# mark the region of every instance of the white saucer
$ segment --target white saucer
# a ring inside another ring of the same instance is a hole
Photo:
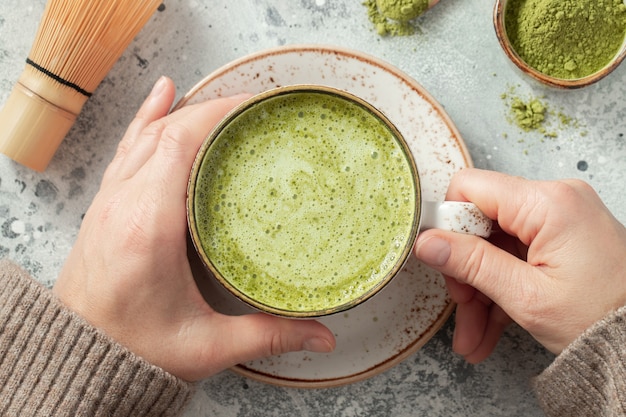
[[[206,77],[181,99],[176,108],[208,99],[243,93],[257,93],[274,87],[295,84],[322,84],[346,90],[367,100],[388,116],[405,137],[415,157],[422,183],[422,194],[425,200],[443,200],[451,177],[457,170],[472,166],[471,158],[459,133],[441,106],[415,81],[398,69],[378,59],[359,52],[339,48],[313,45],[300,45],[276,48],[249,55],[220,68]],[[450,315],[454,306],[447,294],[443,278],[439,273],[425,267],[412,257],[402,272],[380,293],[360,306],[347,312],[321,319],[336,335],[337,349],[329,355],[304,352],[291,353],[246,363],[234,367],[234,371],[254,379],[282,386],[314,388],[336,386],[356,382],[376,375],[397,364],[421,348],[441,327]],[[216,310],[229,314],[243,314],[251,310],[225,291],[202,267],[194,254],[190,253],[196,279],[206,299]]]

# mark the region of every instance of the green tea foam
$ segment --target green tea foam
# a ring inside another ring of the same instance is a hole
[[[248,297],[275,309],[289,311],[323,310],[343,305],[367,294],[403,261],[403,254],[415,235],[417,200],[417,189],[412,166],[396,136],[377,116],[364,107],[342,97],[322,92],[307,91],[282,94],[252,105],[224,127],[214,139],[202,161],[196,183],[194,203],[195,218],[202,247],[213,266],[229,284]]]

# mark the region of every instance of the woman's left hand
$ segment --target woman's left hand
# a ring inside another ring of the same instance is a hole
[[[187,255],[186,191],[188,178],[194,158],[203,140],[216,123],[232,108],[242,101],[242,97],[224,98],[185,107],[168,115],[176,93],[172,81],[163,77],[156,84],[129,127],[104,175],[100,189],[86,214],[76,242],[52,290],[66,306],[144,359],[185,380],[192,381],[199,380],[238,363],[256,358],[298,350],[328,352],[334,349],[335,341],[332,333],[319,322],[283,319],[260,313],[234,317],[218,314],[205,302],[194,281]]]

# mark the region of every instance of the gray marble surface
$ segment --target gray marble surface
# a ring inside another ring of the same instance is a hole
[[[132,116],[160,74],[169,75],[176,83],[180,97],[205,75],[234,59],[259,50],[280,45],[305,43],[336,45],[369,53],[393,64],[417,80],[445,107],[467,144],[476,166],[539,179],[574,177],[589,181],[620,221],[626,222],[626,202],[623,196],[626,173],[626,66],[622,67],[596,85],[577,91],[557,91],[540,87],[517,73],[499,48],[492,25],[493,0],[445,0],[415,22],[419,31],[409,38],[380,38],[370,25],[360,0],[168,0],[141,32],[90,99],[47,170],[37,174],[0,155],[0,256],[13,258],[46,285],[52,285],[78,231],[82,217],[97,190],[103,172]],[[397,366],[366,381],[338,388],[307,390],[276,387],[249,380],[227,370],[203,382],[185,416],[536,416],[540,414],[528,381],[548,365],[553,358],[519,328],[510,328],[490,359],[477,366],[468,365],[451,352],[452,322],[448,322],[424,348]],[[1,0],[0,5],[0,103],[4,102],[21,72],[44,8],[45,1]],[[510,122],[508,102],[502,95],[513,91],[520,97],[542,97],[551,109],[573,118],[577,122],[560,127],[556,117],[550,118],[556,137],[547,138],[536,132],[524,132]]]

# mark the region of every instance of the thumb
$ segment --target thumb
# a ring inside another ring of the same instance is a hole
[[[222,315],[217,330],[220,337],[215,338],[208,360],[219,368],[227,368],[240,363],[256,359],[290,352],[304,350],[312,352],[327,353],[334,350],[336,343],[332,332],[319,322],[312,320],[296,320],[277,317],[261,313],[238,316],[228,316]],[[222,369],[214,369],[210,373],[216,372]]]
[[[451,277],[480,291],[501,307],[514,319],[522,314],[524,308],[523,304],[530,296],[529,292],[538,281],[529,278],[538,272],[527,263],[486,240],[476,236],[457,233],[435,229],[430,229],[419,234],[415,248],[415,254],[418,259],[447,276]]]

